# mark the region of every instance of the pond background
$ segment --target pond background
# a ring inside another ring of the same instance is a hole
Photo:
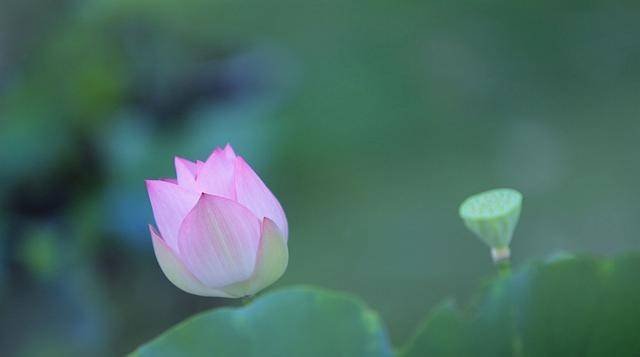
[[[249,161],[285,207],[290,225],[290,267],[276,286],[310,284],[356,293],[383,316],[395,345],[404,342],[428,311],[447,296],[467,303],[473,291],[494,273],[488,249],[465,229],[457,215],[458,204],[468,195],[494,187],[515,187],[525,195],[523,214],[512,245],[514,265],[564,252],[609,255],[640,248],[640,5],[635,1],[381,1],[288,1],[3,0],[0,4],[0,342],[3,353],[20,356],[61,355],[122,355],[196,312],[239,302],[186,295],[168,282],[155,262],[147,226],[153,219],[143,179],[173,176],[173,155],[205,159],[213,148],[228,142]]]

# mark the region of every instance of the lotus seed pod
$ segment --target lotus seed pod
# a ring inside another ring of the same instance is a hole
[[[509,256],[509,246],[513,233],[518,222],[521,210],[522,196],[518,191],[511,189],[494,189],[489,191],[483,192],[472,196],[466,199],[461,205],[459,209],[459,213],[466,226],[483,241],[492,248],[492,253],[495,260],[507,259]]]

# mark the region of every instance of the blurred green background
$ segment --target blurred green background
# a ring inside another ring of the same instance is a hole
[[[525,196],[523,214],[512,247],[515,265],[562,251],[608,254],[640,248],[640,3],[631,0],[539,1],[356,1],[104,0],[83,1],[1,0],[0,9],[0,345],[5,356],[124,354],[195,312],[237,301],[189,296],[171,285],[157,267],[146,225],[153,221],[143,179],[173,176],[173,155],[204,159],[214,147],[228,142],[252,164],[286,209],[290,226],[290,265],[278,286],[306,283],[356,293],[381,314],[396,345],[405,341],[429,309],[448,296],[467,302],[472,292],[494,272],[487,247],[465,230],[457,215],[457,206],[467,195],[502,185],[520,190]]]

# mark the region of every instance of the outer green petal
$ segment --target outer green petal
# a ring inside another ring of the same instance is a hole
[[[164,241],[151,225],[150,228],[155,254],[161,269],[169,281],[182,290],[189,293],[202,296],[219,297],[232,297],[224,291],[209,288],[204,285],[198,280],[192,274],[177,257],[173,251]]]
[[[222,288],[228,294],[236,297],[243,296],[252,295],[272,284],[278,280],[284,273],[288,264],[288,249],[284,236],[274,221],[268,218],[264,218],[262,225],[261,239],[260,244],[258,249],[256,265],[253,274],[248,280]]]

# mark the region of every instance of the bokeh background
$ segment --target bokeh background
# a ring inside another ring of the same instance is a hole
[[[395,344],[403,343],[430,308],[446,297],[468,302],[473,291],[494,273],[487,247],[465,230],[457,215],[457,206],[466,196],[490,188],[508,186],[522,191],[525,197],[523,214],[512,247],[515,265],[564,251],[609,254],[640,248],[640,3],[632,0],[418,1],[364,1],[96,0],[88,1],[0,0],[0,344],[3,355],[32,356],[67,355],[120,356],[194,313],[220,305],[238,305],[237,301],[189,296],[169,283],[157,266],[146,226],[153,221],[143,179],[173,176],[173,155],[205,159],[214,147],[229,142],[250,162],[286,208],[290,224],[290,266],[277,285],[310,284],[357,293],[383,316]]]

